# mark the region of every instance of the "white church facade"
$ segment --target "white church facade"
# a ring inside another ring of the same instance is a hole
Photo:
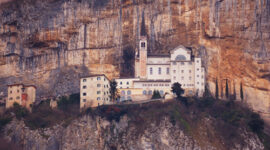
[[[171,90],[171,86],[176,82],[180,83],[185,91],[185,95],[195,95],[202,96],[204,91],[205,85],[205,70],[202,66],[201,58],[195,57],[192,54],[192,50],[187,48],[183,46],[179,46],[169,52],[171,53],[167,55],[148,55],[147,48],[147,40],[146,36],[141,36],[139,44],[139,49],[136,53],[135,58],[135,78],[125,78],[116,79],[121,98],[119,100],[140,100],[152,98],[151,97],[154,90],[158,90],[162,96],[166,94],[172,95]]]

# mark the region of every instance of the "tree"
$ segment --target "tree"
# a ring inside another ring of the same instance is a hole
[[[210,91],[209,92],[208,84],[205,85],[205,90],[203,94],[203,97],[208,98],[208,97],[212,97],[212,95]]]
[[[227,100],[229,97],[229,92],[228,83],[228,79],[226,79],[226,86],[225,93]]]
[[[234,91],[233,96],[233,100],[236,100],[236,94],[235,81],[234,84]]]
[[[244,98],[243,92],[242,81],[240,84],[240,96],[242,103]]]
[[[158,90],[154,90],[152,97],[152,99],[157,99],[161,98],[161,96]]]
[[[181,99],[183,94],[184,94],[184,88],[183,90],[181,86],[183,86],[179,83],[177,82],[173,84],[172,89],[171,91],[176,94],[177,98],[180,99]]]
[[[219,99],[219,95],[218,82],[217,77],[216,79],[216,91],[215,95],[216,99]]]
[[[119,97],[118,91],[117,88],[117,82],[115,80],[111,80],[113,81],[110,81],[110,97],[113,102]]]

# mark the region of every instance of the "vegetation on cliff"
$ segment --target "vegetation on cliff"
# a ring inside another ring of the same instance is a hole
[[[180,128],[188,135],[203,145],[203,139],[217,139],[224,142],[223,146],[230,148],[230,144],[237,140],[238,143],[245,142],[242,136],[242,132],[253,132],[257,134],[261,141],[265,144],[265,149],[269,148],[269,143],[266,141],[270,139],[268,135],[263,132],[264,128],[264,123],[260,116],[236,101],[221,101],[205,95],[205,98],[187,98],[184,104],[181,99],[169,101],[167,102],[157,101],[144,104],[124,105],[117,105],[101,106],[95,109],[88,108],[85,112],[80,113],[78,103],[78,95],[74,95],[67,97],[62,97],[58,103],[58,109],[51,109],[47,100],[37,106],[34,107],[31,113],[18,105],[11,109],[3,116],[1,116],[0,121],[1,128],[11,120],[10,112],[13,112],[17,119],[21,119],[24,120],[25,125],[31,129],[46,128],[51,127],[57,124],[60,124],[65,127],[69,125],[72,121],[83,115],[89,115],[93,118],[101,117],[111,122],[115,121],[119,122],[122,116],[127,116],[130,124],[136,124],[136,131],[135,135],[139,136],[144,133],[144,131],[151,123],[159,124],[162,118],[168,118],[168,120],[171,124]],[[205,131],[205,134],[200,133]],[[217,143],[217,140],[212,141]]]

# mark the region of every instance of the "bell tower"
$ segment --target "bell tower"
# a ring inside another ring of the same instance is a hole
[[[142,79],[146,79],[147,77],[147,45],[147,36],[146,32],[144,16],[144,12],[143,11],[142,18],[141,27],[141,31],[139,40],[139,49],[135,57],[135,76]]]

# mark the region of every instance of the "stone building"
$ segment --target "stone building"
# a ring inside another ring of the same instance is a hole
[[[6,108],[11,108],[15,102],[22,106],[28,108],[26,109],[31,110],[32,106],[36,99],[36,87],[33,85],[15,84],[11,84],[13,85],[8,85],[8,98],[6,100]]]
[[[80,109],[83,109],[89,107],[96,107],[105,104],[109,104],[111,103],[110,94],[110,80],[103,74],[99,75],[94,75],[83,77],[81,77],[80,82]]]
[[[180,83],[185,90],[185,95],[193,95],[202,96],[204,91],[205,85],[205,70],[202,66],[201,58],[195,57],[192,53],[192,49],[187,48],[181,45],[170,51],[168,55],[161,54],[155,55],[149,55],[147,48],[147,37],[144,31],[140,37],[139,48],[135,55],[135,78],[125,79],[121,78],[116,80],[118,83],[118,88],[120,91],[121,100],[139,100],[152,98],[151,97],[154,90],[158,90],[163,97],[166,94],[171,94],[171,88],[172,84],[177,82]],[[129,85],[124,86],[125,83]]]

